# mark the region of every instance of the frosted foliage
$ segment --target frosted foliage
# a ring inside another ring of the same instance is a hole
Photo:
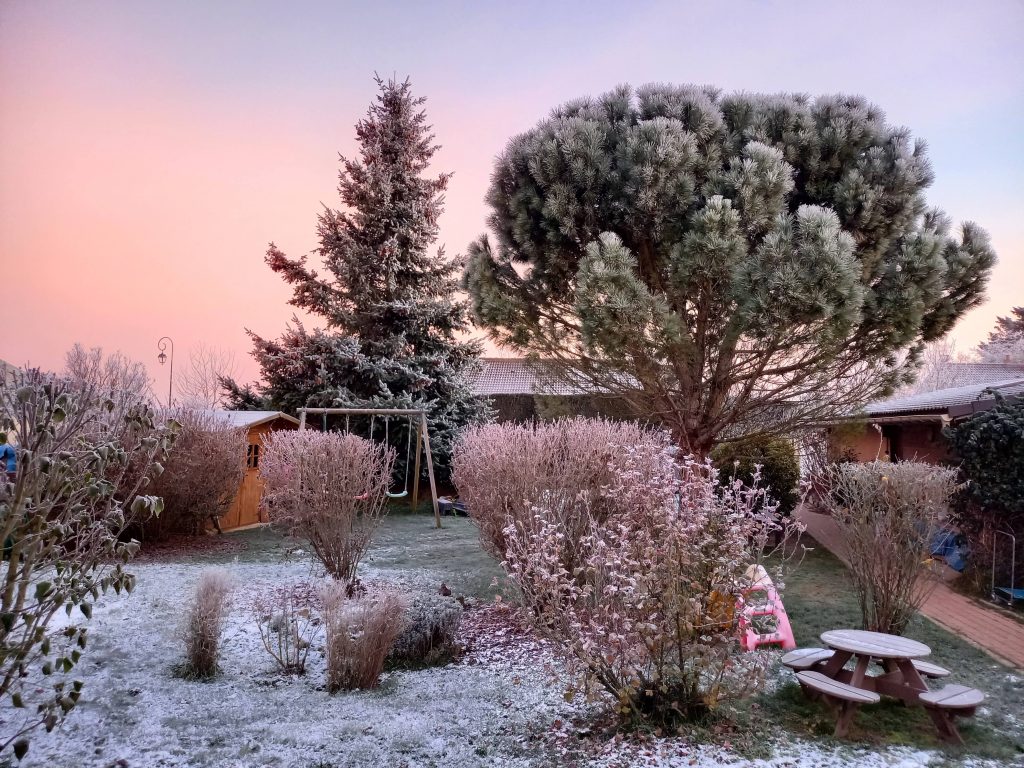
[[[145,395],[144,367],[117,354],[106,358],[99,349],[88,352],[77,346],[69,355],[66,374],[58,376],[35,369],[8,369],[0,382],[0,443],[14,447],[17,459],[17,473],[0,472],[0,538],[4,543],[0,577],[5,585],[0,595],[0,710],[0,752],[10,747],[19,758],[29,749],[29,738],[35,729],[54,730],[77,705],[86,681],[78,676],[89,633],[81,618],[89,619],[104,593],[132,591],[136,579],[125,567],[138,550],[138,543],[124,535],[129,527],[161,512],[162,499],[144,493],[147,480],[157,472],[173,440],[173,429],[159,425]],[[75,620],[62,624],[74,612]]]
[[[379,94],[357,126],[358,154],[342,158],[339,179],[340,206],[323,210],[315,223],[318,243],[315,268],[305,257],[291,258],[271,242],[266,255],[266,264],[292,288],[291,304],[315,319],[317,328],[309,332],[297,318],[277,340],[251,335],[263,380],[257,392],[226,381],[234,403],[250,408],[261,403],[292,412],[304,406],[422,408],[428,412],[435,464],[444,482],[454,436],[462,427],[486,418],[488,409],[471,391],[470,380],[479,352],[479,343],[467,339],[469,327],[466,303],[458,297],[457,263],[435,246],[450,173],[432,175],[433,159],[439,147],[427,121],[423,98],[413,95],[410,83],[378,80]],[[405,430],[392,432],[392,447],[405,447]],[[367,437],[367,424],[359,422],[360,433]]]
[[[908,382],[924,344],[943,336],[965,312],[979,304],[995,257],[984,230],[969,222],[954,230],[946,215],[928,207],[923,193],[934,177],[923,142],[913,140],[907,130],[887,124],[881,110],[859,96],[723,93],[711,87],[651,85],[569,102],[510,142],[496,161],[488,196],[490,233],[470,245],[464,279],[476,320],[501,344],[563,363],[579,383],[624,396],[641,415],[658,414],[683,448],[705,454],[719,437],[804,425],[849,410]]]
[[[579,540],[589,522],[571,502],[579,497],[587,498],[588,516],[602,518],[611,506],[601,490],[614,479],[609,465],[619,446],[636,444],[645,441],[666,441],[666,437],[632,423],[578,417],[557,422],[520,425],[498,424],[473,427],[464,432],[458,444],[454,461],[453,477],[460,496],[480,530],[482,546],[499,561],[504,558],[507,545],[505,531],[508,519],[521,520],[531,517],[530,506],[546,499],[551,514],[562,514],[561,524],[571,541]],[[565,504],[556,507],[556,500],[567,500]],[[572,552],[566,548],[565,555],[571,558]]]
[[[265,482],[261,504],[270,520],[309,542],[316,557],[331,576],[340,581],[350,592],[355,588],[358,565],[369,544],[381,516],[386,513],[386,497],[395,453],[391,449],[350,434],[301,430],[276,432],[266,437],[261,460],[261,474]]]
[[[760,560],[768,538],[786,539],[774,505],[767,500],[756,472],[752,488],[738,482],[721,484],[712,464],[678,459],[666,435],[633,427],[581,420],[538,427],[494,426],[467,435],[456,457],[456,476],[468,490],[469,510],[480,522],[482,541],[493,551],[503,542],[503,566],[516,586],[535,630],[560,648],[575,678],[566,695],[609,693],[624,719],[668,724],[713,710],[726,700],[758,690],[768,663],[765,656],[740,652],[735,605],[745,586],[747,568]],[[480,491],[477,481],[493,477],[505,494],[492,496]],[[523,482],[537,467],[545,472],[540,488]],[[500,541],[492,529],[503,512],[505,520]],[[562,469],[571,474],[571,482],[559,484]]]
[[[924,463],[875,461],[866,463],[841,463],[833,465],[827,471],[828,492],[824,498],[848,552],[851,578],[860,604],[864,629],[901,635],[911,618],[927,597],[936,582],[930,559],[933,537],[948,522],[951,500],[957,489],[957,470]]]

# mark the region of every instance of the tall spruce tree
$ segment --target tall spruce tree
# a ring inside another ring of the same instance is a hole
[[[625,398],[638,412],[668,424],[682,447],[704,453],[719,439],[798,427],[844,414],[908,381],[926,343],[944,336],[964,312],[980,303],[994,258],[986,233],[970,222],[954,234],[947,216],[926,206],[923,191],[933,179],[923,143],[913,141],[906,129],[889,126],[878,108],[857,96],[725,95],[710,87],[651,85],[634,91],[626,85],[601,97],[571,102],[510,143],[497,161],[487,198],[494,243],[486,235],[471,246],[464,279],[477,320],[497,341],[561,365],[564,377]],[[909,350],[905,366],[896,364],[902,351]]]
[[[294,289],[290,303],[324,322],[324,327],[309,331],[296,317],[278,340],[267,340],[249,331],[264,382],[258,387],[241,387],[230,381],[224,382],[236,406],[250,408],[265,403],[291,412],[303,406],[337,407],[426,408],[436,463],[445,476],[453,439],[461,428],[488,416],[487,405],[471,393],[469,377],[479,358],[479,344],[459,337],[468,328],[466,303],[457,300],[458,266],[445,258],[443,248],[433,250],[450,174],[425,175],[437,148],[422,106],[426,99],[413,96],[410,83],[378,80],[379,95],[355,129],[360,148],[358,159],[341,158],[339,191],[343,208],[326,210],[318,216],[318,254],[324,269],[322,275],[307,265],[307,258],[290,259],[271,242],[265,262]],[[405,422],[393,419],[390,431],[402,462],[406,439]],[[376,438],[384,437],[378,420]]]

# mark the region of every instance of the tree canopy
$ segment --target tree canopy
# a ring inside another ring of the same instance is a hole
[[[1024,307],[1014,307],[1008,317],[997,317],[996,327],[990,333],[987,341],[979,345],[978,352],[983,362],[1002,363],[1024,363]]]
[[[325,208],[318,218],[318,256],[324,267],[322,275],[308,265],[305,256],[292,260],[271,242],[265,262],[293,288],[291,303],[324,325],[309,331],[297,317],[278,340],[265,339],[250,331],[263,380],[262,385],[241,387],[229,380],[224,381],[235,407],[250,408],[268,404],[291,411],[304,406],[426,408],[437,458],[444,467],[456,431],[486,414],[486,406],[471,394],[468,377],[479,356],[478,344],[459,337],[468,327],[466,302],[458,301],[458,266],[445,257],[443,248],[433,250],[450,174],[426,175],[437,148],[422,106],[426,99],[412,95],[410,82],[378,81],[379,95],[355,129],[360,147],[358,159],[341,158],[339,191],[342,209]],[[406,434],[392,429],[393,442],[405,446]]]
[[[703,453],[718,439],[798,425],[846,412],[908,380],[925,343],[945,335],[964,312],[980,303],[994,256],[985,231],[969,222],[954,231],[947,216],[927,206],[923,193],[933,179],[924,144],[903,128],[888,125],[880,109],[858,96],[724,94],[711,87],[650,85],[635,90],[625,85],[598,98],[570,102],[509,143],[496,162],[487,198],[492,239],[484,235],[470,247],[464,279],[477,322],[501,343],[531,355],[562,361],[565,377],[627,398],[638,411],[670,424],[681,445]]]
[[[961,470],[970,483],[968,490],[972,499],[986,509],[1009,522],[1024,523],[1024,398],[1005,398],[995,391],[995,406],[978,413],[966,420],[946,429],[956,455],[961,461]]]

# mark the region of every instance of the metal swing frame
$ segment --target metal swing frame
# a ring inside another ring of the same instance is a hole
[[[406,416],[412,418],[417,424],[415,468],[413,480],[412,509],[416,509],[418,505],[421,455],[425,453],[436,529],[442,527],[438,503],[438,499],[426,413],[423,409],[365,408],[327,408],[305,407],[299,409],[299,430],[306,429],[307,415],[322,414],[326,420],[327,415],[343,415],[347,417],[353,415],[388,416]]]
[[[994,602],[1005,602],[1011,608],[1018,602],[1024,600],[1024,589],[1016,587],[1016,536],[1007,531],[993,530],[992,570],[991,581],[991,597]],[[996,586],[997,551],[1000,537],[1004,537],[1009,540],[1010,548],[1010,577],[1007,586]]]

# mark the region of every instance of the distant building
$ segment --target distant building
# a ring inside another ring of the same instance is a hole
[[[558,374],[557,363],[548,363],[520,358],[482,358],[480,369],[472,383],[473,393],[491,400],[499,422],[511,421],[518,422],[550,419],[569,415],[604,416],[611,418],[629,418],[631,413],[627,403],[615,396],[601,393],[565,382]]]
[[[914,460],[932,463],[951,463],[956,461],[948,441],[943,435],[942,428],[993,406],[996,392],[1006,398],[1024,398],[1024,366],[967,363],[950,365],[962,369],[955,372],[957,380],[971,382],[956,386],[870,403],[858,414],[845,423],[838,422],[830,426],[830,446],[834,455],[843,455],[859,461],[870,461],[877,458],[892,460]],[[985,380],[989,375],[1002,378]]]

